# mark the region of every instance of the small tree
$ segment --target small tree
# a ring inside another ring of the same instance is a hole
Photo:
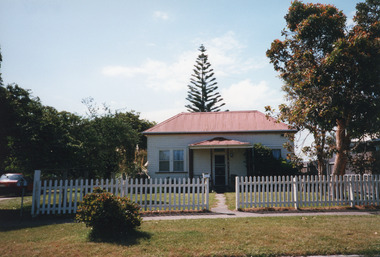
[[[87,194],[79,205],[76,216],[76,221],[85,223],[87,227],[91,227],[92,229],[91,235],[93,238],[104,239],[117,239],[121,236],[126,236],[128,232],[130,232],[141,225],[140,209],[139,205],[131,201],[125,197],[117,197],[110,193],[100,188],[96,188],[93,193]]]
[[[195,69],[193,69],[194,73],[190,81],[188,96],[186,99],[191,103],[185,106],[189,112],[216,112],[220,111],[220,108],[226,104],[221,102],[223,99],[220,94],[220,93],[216,91],[218,89],[216,80],[214,76],[213,69],[211,69],[211,65],[208,61],[208,57],[205,53],[206,49],[202,44],[199,49],[200,53],[196,61]]]

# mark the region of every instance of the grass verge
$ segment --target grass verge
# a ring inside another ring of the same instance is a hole
[[[230,219],[177,220],[173,221],[145,221],[139,230],[128,238],[114,241],[100,242],[94,242],[89,239],[90,229],[81,224],[68,221],[62,222],[56,219],[47,222],[42,219],[30,220],[7,225],[0,223],[0,247],[3,256],[98,256],[102,255],[111,256],[226,256],[273,256],[284,255],[288,256],[350,254],[374,255],[380,253],[380,217],[375,215],[368,216],[323,216],[248,218]]]

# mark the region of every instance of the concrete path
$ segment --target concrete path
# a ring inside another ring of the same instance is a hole
[[[226,204],[226,200],[224,194],[216,194],[216,198],[218,202],[217,206],[215,208],[211,208],[211,212],[207,213],[190,213],[168,214],[156,214],[147,216],[143,216],[143,221],[154,220],[168,220],[191,219],[205,219],[228,218],[255,217],[268,217],[291,216],[311,216],[334,215],[380,215],[380,211],[337,211],[315,212],[308,211],[290,212],[267,212],[255,213],[235,211],[228,210]]]

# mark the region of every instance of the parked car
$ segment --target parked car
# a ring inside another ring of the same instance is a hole
[[[3,174],[0,178],[0,195],[9,194],[14,194],[21,195],[22,193],[22,189],[25,188],[25,193],[30,192],[32,192],[33,188],[33,183],[31,179],[27,178],[21,173],[5,173],[7,174]]]

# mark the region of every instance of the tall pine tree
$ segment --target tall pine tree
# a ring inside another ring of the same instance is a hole
[[[202,44],[199,49],[201,53],[199,54],[193,69],[194,72],[190,80],[191,85],[188,85],[188,96],[186,99],[191,103],[185,106],[189,112],[216,112],[220,111],[220,108],[226,104],[221,102],[223,99],[220,94],[220,93],[216,91],[218,88],[216,85],[217,83],[214,76],[213,69],[211,69],[211,65],[208,61],[208,57],[205,53],[206,49]]]

